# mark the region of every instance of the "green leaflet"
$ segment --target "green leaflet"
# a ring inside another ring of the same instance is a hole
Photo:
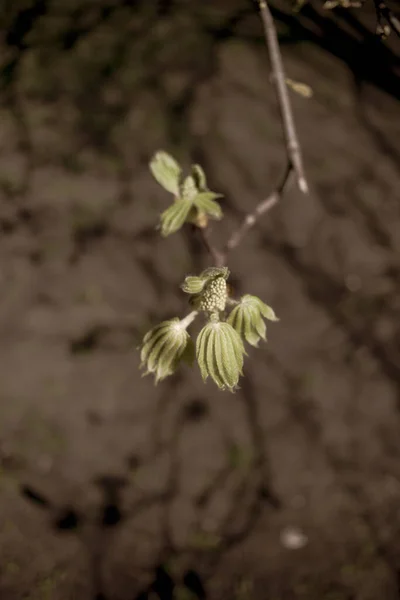
[[[184,181],[181,187],[181,191],[180,195],[182,199],[192,202],[197,194],[198,192],[195,179],[191,176],[187,176]]]
[[[204,192],[196,195],[193,201],[194,205],[201,211],[213,218],[218,220],[222,218],[223,214],[220,206],[216,201],[215,203],[215,199],[223,196],[217,193],[209,192]]]
[[[216,331],[215,324],[210,324],[210,332],[208,336],[206,350],[206,365],[207,371],[209,375],[214,381],[220,389],[224,389],[224,384],[219,375],[217,368],[216,360],[215,355],[216,339]]]
[[[179,363],[186,345],[186,336],[189,336],[185,331],[181,331],[185,336],[177,336],[177,338],[169,340],[167,344],[164,347],[159,359],[156,372],[156,383],[157,383],[174,372]]]
[[[254,316],[254,320],[253,322],[255,331],[261,340],[266,341],[266,333],[267,329],[266,325],[261,316],[261,315],[257,314],[255,310],[253,310]]]
[[[192,340],[186,330],[186,328],[194,318],[196,313],[192,313],[182,321],[177,318],[166,321],[158,325],[145,335],[143,339],[141,351],[141,368],[146,368],[145,375],[153,373],[157,383],[174,372],[182,359],[189,363],[193,362],[194,352]]]
[[[189,201],[180,199],[175,202],[167,209],[162,213],[161,218],[161,234],[166,237],[174,233],[181,228],[185,221],[191,208],[191,204]]]
[[[241,298],[239,304],[233,308],[227,320],[239,335],[247,341],[252,346],[257,347],[260,339],[266,340],[266,326],[262,318],[267,318],[274,321],[278,320],[273,310],[256,296],[246,295]]]
[[[226,267],[211,267],[206,269],[198,276],[194,276],[190,275],[186,277],[184,281],[181,285],[181,289],[186,293],[194,295],[200,294],[204,290],[206,286],[211,280],[222,276],[226,280],[229,275],[229,269]]]
[[[142,364],[146,362],[152,349],[167,333],[173,323],[179,322],[178,318],[167,321],[160,324],[148,332],[144,337],[142,342],[141,357]]]
[[[174,158],[164,151],[159,151],[154,156],[150,163],[150,169],[155,179],[162,187],[176,196],[179,196],[179,187],[181,172],[181,168]]]
[[[221,348],[220,367],[221,374],[226,386],[230,389],[232,389],[237,386],[239,375],[237,360],[229,333],[222,327],[219,335]]]
[[[242,297],[241,302],[257,307],[258,309],[265,318],[272,321],[279,321],[275,313],[271,307],[264,303],[261,299],[256,296],[250,295],[248,294]]]
[[[271,307],[260,301],[260,310],[264,318],[268,319],[268,320],[277,322],[279,319],[276,315],[274,311]]]
[[[196,356],[197,360],[200,370],[203,381],[207,380],[208,374],[206,367],[205,355],[205,351],[207,340],[210,330],[208,326],[205,326],[200,332],[197,338],[196,343]]]
[[[208,323],[201,331],[197,339],[196,354],[202,377],[204,382],[209,375],[220,389],[226,389],[233,391],[237,386],[239,378],[242,372],[244,349],[242,342],[239,336],[231,326],[225,322]]]
[[[242,374],[244,359],[244,355],[246,355],[245,349],[243,343],[239,334],[226,322],[226,327],[224,331],[229,340],[231,344],[231,349],[232,355],[235,359],[239,375],[243,375]]]
[[[244,329],[243,333],[244,337],[249,344],[253,346],[257,347],[259,339],[259,337],[254,330],[253,325],[253,320],[252,311],[246,306],[243,310],[243,319]]]
[[[206,177],[204,171],[200,165],[196,164],[192,165],[192,176],[195,182],[197,189],[202,192],[207,190],[207,186]]]
[[[166,335],[160,337],[157,341],[152,347],[148,355],[146,360],[147,364],[147,372],[152,373],[156,372],[158,364],[160,361],[160,356],[164,348],[167,347],[170,341],[168,336]]]
[[[195,276],[187,276],[180,288],[186,293],[191,294],[197,294],[201,292],[205,285],[207,280],[203,278]]]

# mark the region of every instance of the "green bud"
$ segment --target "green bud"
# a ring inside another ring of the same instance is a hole
[[[159,151],[154,156],[150,163],[150,169],[154,177],[162,187],[176,196],[179,196],[179,187],[181,172],[181,168],[174,158],[164,151]]]
[[[266,340],[266,327],[263,318],[273,321],[278,321],[273,309],[260,300],[257,296],[245,295],[233,309],[230,314],[227,320],[239,335],[243,337],[250,345],[257,347],[260,339]]]
[[[226,281],[229,276],[229,269],[226,267],[210,267],[205,270],[198,276],[187,276],[181,287],[187,293],[192,294],[190,302],[197,310],[201,310],[209,314],[221,312],[225,310],[228,294]]]
[[[209,267],[202,272],[199,276],[187,276],[180,288],[186,293],[191,294],[199,294],[204,288],[208,282],[211,282],[211,280],[218,277],[223,277],[226,281],[229,276],[229,269],[226,267]]]
[[[205,286],[201,294],[198,304],[195,304],[203,311],[209,313],[213,313],[217,311],[224,311],[225,309],[227,297],[228,297],[226,280],[221,276],[209,280]]]
[[[232,392],[237,386],[240,375],[242,375],[243,362],[245,351],[241,338],[231,325],[225,322],[210,322],[200,331],[196,343],[196,355],[202,377],[205,382],[209,375],[221,390],[227,389]]]
[[[157,383],[165,378],[175,372],[182,359],[192,365],[194,358],[194,345],[186,329],[197,313],[193,312],[189,316],[182,320],[175,318],[161,323],[146,334],[143,339],[141,347],[141,368],[147,367],[145,375],[153,373]]]

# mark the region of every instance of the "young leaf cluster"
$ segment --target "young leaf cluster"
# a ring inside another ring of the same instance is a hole
[[[189,302],[193,310],[184,319],[174,318],[163,322],[152,329],[144,336],[141,346],[141,367],[146,369],[145,374],[153,374],[157,383],[176,371],[182,360],[191,365],[197,361],[203,380],[212,379],[219,389],[233,391],[237,388],[239,379],[243,372],[244,357],[246,356],[245,343],[257,347],[260,340],[266,340],[266,324],[263,320],[278,321],[274,311],[258,297],[247,294],[237,300],[230,297],[227,283],[230,273],[228,267],[209,267],[198,275],[188,275],[180,287],[189,297]],[[157,182],[173,195],[173,203],[161,216],[161,234],[166,237],[178,230],[186,221],[193,222],[202,227],[208,218],[221,219],[222,211],[216,200],[220,195],[208,190],[205,173],[199,165],[192,165],[191,174],[184,178],[179,164],[167,152],[156,152],[150,164],[150,169]],[[200,314],[207,321],[198,334],[195,344],[187,329]]]
[[[191,365],[196,359],[204,382],[209,376],[221,390],[233,391],[237,388],[239,379],[243,372],[244,358],[246,354],[244,341],[256,347],[261,339],[266,340],[266,326],[264,319],[276,321],[277,317],[272,309],[256,296],[246,294],[238,301],[230,298],[228,294],[227,281],[230,272],[227,267],[212,267],[204,271],[198,276],[187,276],[181,287],[190,297],[190,302],[194,310],[184,319],[180,320],[176,318],[162,323],[147,333],[143,340],[141,351],[142,368],[147,367],[146,373],[155,373],[156,382],[173,373],[183,359]],[[201,313],[207,322],[197,336],[194,353],[194,344],[186,329]],[[228,306],[233,307],[228,315],[226,310]]]
[[[223,215],[220,204],[216,200],[223,195],[209,190],[203,169],[197,163],[191,166],[190,174],[184,177],[180,166],[172,156],[163,151],[158,151],[150,162],[150,169],[157,182],[167,191],[173,195],[173,202],[161,215],[160,229],[162,235],[166,237],[179,230],[185,222],[193,223],[200,227],[206,227],[209,218],[220,220]]]

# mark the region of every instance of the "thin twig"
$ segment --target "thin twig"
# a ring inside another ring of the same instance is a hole
[[[276,30],[272,15],[265,0],[259,0],[259,4],[260,12],[264,27],[265,36],[269,52],[273,77],[277,93],[283,125],[287,151],[291,163],[295,172],[299,188],[303,193],[307,193],[309,189],[304,170],[301,151],[296,131],[293,114],[286,82],[286,78]]]
[[[237,230],[233,232],[225,246],[223,254],[225,258],[228,253],[237,247],[246,233],[256,224],[260,217],[266,213],[278,203],[287,184],[292,170],[291,162],[288,162],[282,180],[271,194],[257,205],[253,212],[247,214]]]
[[[290,178],[292,171],[294,171],[300,190],[304,193],[308,192],[308,184],[304,172],[301,151],[297,136],[293,115],[286,83],[285,75],[276,31],[272,16],[265,0],[259,0],[260,11],[264,26],[266,40],[269,51],[273,76],[277,91],[285,135],[287,155],[287,163],[283,177],[272,193],[258,204],[253,211],[247,214],[237,229],[233,232],[222,250],[215,247],[210,239],[210,232],[208,228],[200,229],[200,233],[204,244],[213,260],[216,266],[224,266],[227,262],[228,254],[239,245],[247,232],[257,223],[260,218],[279,202]]]
[[[226,256],[224,252],[222,252],[215,247],[211,241],[210,236],[210,231],[208,226],[203,228],[199,228],[200,234],[203,242],[207,250],[212,258],[215,265],[219,267],[224,266],[226,260]]]

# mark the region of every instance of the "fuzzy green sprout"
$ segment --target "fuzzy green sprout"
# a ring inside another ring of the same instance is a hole
[[[162,322],[144,336],[141,346],[141,367],[146,369],[145,374],[153,374],[157,383],[175,372],[182,360],[192,366],[196,359],[204,382],[209,376],[221,390],[234,391],[243,372],[245,352],[244,341],[256,347],[261,339],[266,340],[266,326],[264,319],[274,321],[278,320],[273,310],[257,297],[247,294],[238,300],[229,297],[227,281],[231,271],[226,267],[209,267],[198,275],[188,275],[180,287],[189,297],[189,302],[193,310],[183,319],[175,318]],[[150,168],[156,180],[168,191],[174,195],[174,202],[161,216],[161,233],[165,236],[175,232],[187,221],[203,226],[201,219],[205,217],[221,218],[222,212],[214,199],[219,195],[208,191],[204,173],[198,165],[192,165],[192,175],[182,181],[180,167],[173,158],[164,152],[157,152],[150,164]],[[194,343],[187,329],[201,315],[206,322]]]
[[[162,151],[158,151],[150,162],[150,170],[158,183],[173,195],[173,202],[161,215],[160,233],[165,237],[179,230],[185,222],[190,222],[199,226],[206,227],[209,218],[220,220],[223,215],[222,210],[216,199],[221,197],[221,194],[213,192],[208,189],[205,174],[200,165],[192,165],[190,174],[184,179],[180,167],[173,157]]]

